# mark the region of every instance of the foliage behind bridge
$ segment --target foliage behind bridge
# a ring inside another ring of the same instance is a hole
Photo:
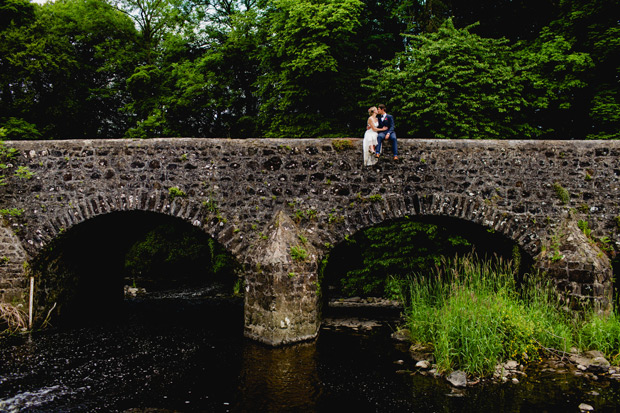
[[[201,1],[63,0],[39,5],[23,0],[0,0],[0,126],[6,126],[8,139],[41,138],[106,138],[174,136],[222,137],[361,137],[368,105],[384,102],[396,117],[399,136],[463,138],[536,138],[551,139],[618,138],[620,129],[619,42],[620,3],[610,0],[476,1],[463,6],[458,1],[278,0]]]

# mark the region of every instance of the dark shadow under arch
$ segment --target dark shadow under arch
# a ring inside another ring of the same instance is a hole
[[[53,318],[55,323],[71,325],[113,318],[125,311],[129,287],[132,293],[146,291],[150,293],[174,290],[181,291],[194,291],[194,295],[211,293],[232,294],[235,283],[239,282],[236,260],[218,243],[200,229],[179,218],[154,212],[134,211],[121,211],[96,216],[70,228],[47,245],[31,262],[31,272],[36,278],[35,298],[36,303],[35,316],[39,324],[49,316]]]
[[[481,258],[491,258],[495,256],[518,261],[520,275],[530,271],[533,263],[533,257],[514,241],[500,233],[476,223],[462,219],[445,216],[419,215],[411,217],[387,220],[379,224],[365,227],[332,248],[324,265],[321,283],[324,303],[335,297],[352,296],[373,296],[388,295],[385,282],[389,273],[402,274],[404,258],[411,253],[411,259],[406,263],[412,267],[411,271],[421,271],[433,265],[433,257],[439,255],[450,257],[474,252]],[[382,263],[372,267],[376,273],[367,270],[367,260],[378,259]],[[399,230],[404,232],[394,237],[401,245],[393,245],[390,252],[391,236]],[[346,274],[353,275],[346,279]]]

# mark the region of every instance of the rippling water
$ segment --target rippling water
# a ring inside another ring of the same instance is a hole
[[[390,327],[375,329],[369,332],[323,330],[317,341],[276,349],[269,348],[242,338],[242,310],[240,304],[224,301],[195,299],[182,297],[128,302],[126,313],[105,324],[42,332],[5,339],[0,342],[0,411],[14,412],[21,411],[39,412],[90,411],[271,412],[295,411],[304,412],[350,411],[361,412],[476,412],[577,411],[580,402],[591,404],[598,411],[615,411],[620,404],[620,389],[617,382],[595,381],[544,372],[532,372],[518,384],[484,385],[455,392],[444,380],[398,372],[407,369],[414,370],[413,363],[407,359],[406,351],[389,338]],[[406,360],[404,365],[396,364],[397,360]]]

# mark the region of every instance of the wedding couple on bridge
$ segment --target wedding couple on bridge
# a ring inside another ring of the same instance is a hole
[[[387,114],[385,104],[380,104],[376,107],[374,106],[368,109],[369,115],[367,122],[367,129],[364,135],[363,143],[364,165],[369,166],[376,164],[381,154],[381,148],[383,141],[387,141],[391,142],[392,146],[393,159],[398,161],[397,138],[395,131],[395,123],[392,115]]]

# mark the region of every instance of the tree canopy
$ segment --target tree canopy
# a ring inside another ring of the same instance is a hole
[[[620,3],[614,0],[538,0],[461,2],[448,0],[207,0],[59,0],[39,6],[26,0],[0,0],[0,123],[9,139],[140,138],[163,136],[228,137],[362,137],[368,106],[384,102],[396,119],[399,137],[533,139],[608,139],[620,137],[620,23]]]

